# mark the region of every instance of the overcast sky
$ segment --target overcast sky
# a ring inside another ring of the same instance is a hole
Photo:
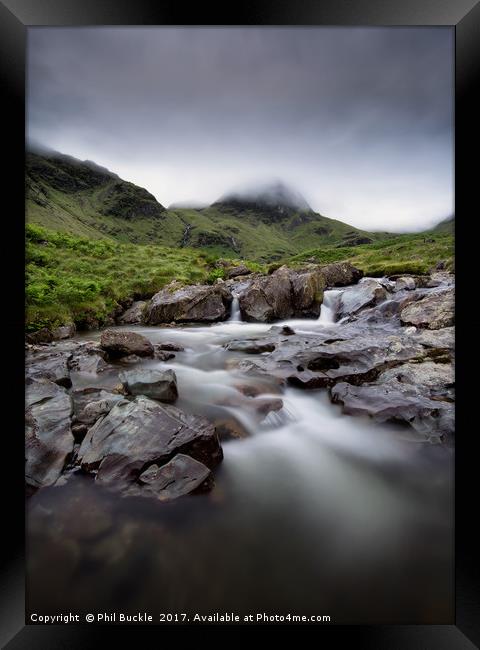
[[[82,159],[89,159],[150,190],[163,205],[188,200],[211,202],[234,187],[279,177],[299,190],[315,210],[365,229],[421,230],[453,214],[453,31],[449,28],[29,28],[28,107],[28,139]]]

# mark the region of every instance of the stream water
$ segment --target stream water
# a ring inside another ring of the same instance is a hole
[[[220,428],[240,437],[222,441],[225,461],[214,471],[216,486],[210,494],[191,496],[164,505],[148,499],[123,499],[99,489],[86,477],[73,478],[65,487],[44,489],[29,501],[29,534],[28,609],[38,611],[135,611],[208,614],[216,612],[329,615],[334,623],[448,623],[453,620],[452,493],[452,450],[438,445],[425,445],[409,431],[343,415],[323,391],[304,391],[263,381],[261,397],[245,397],[234,387],[240,383],[258,387],[260,380],[240,374],[233,361],[246,355],[225,350],[227,341],[265,333],[272,325],[242,323],[236,301],[229,321],[209,326],[135,328],[153,342],[172,341],[186,348],[167,363],[149,360],[141,363],[148,367],[172,367],[178,376],[179,409],[208,416]],[[319,319],[288,321],[297,332],[314,332],[320,328],[341,328],[335,321],[335,307],[340,291],[327,291]],[[73,377],[74,386],[118,384],[116,373]],[[260,416],[256,401],[266,396],[283,399],[283,409]]]

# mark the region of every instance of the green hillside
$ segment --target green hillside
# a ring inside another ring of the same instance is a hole
[[[383,238],[386,234],[361,231],[340,221],[327,218],[314,212],[308,207],[273,210],[265,203],[246,205],[233,201],[219,202],[203,209],[166,209],[147,191],[121,179],[113,173],[88,161],[82,162],[63,154],[30,152],[27,156],[26,178],[27,192],[27,221],[57,232],[95,239],[107,239],[127,243],[156,244],[165,246],[203,248],[212,254],[226,257],[255,259],[264,262],[277,260],[300,253],[307,247],[334,245],[349,247]]]

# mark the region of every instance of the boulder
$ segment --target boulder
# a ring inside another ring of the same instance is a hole
[[[86,342],[78,345],[73,351],[69,359],[68,364],[70,371],[74,372],[91,373],[98,374],[107,368],[107,364],[105,360],[107,356],[106,352],[92,342]]]
[[[367,415],[379,422],[387,422],[402,423],[409,426],[430,441],[442,441],[454,434],[454,407],[450,400],[439,399],[437,395],[432,395],[433,386],[424,386],[410,382],[415,380],[415,371],[410,367],[407,371],[397,369],[377,382],[356,386],[344,382],[336,384],[331,390],[332,402],[341,404],[345,413],[352,415]],[[402,377],[402,371],[405,381],[399,380],[396,375]]]
[[[238,340],[232,341],[225,345],[225,348],[229,351],[243,352],[249,354],[261,354],[265,352],[271,352],[275,349],[275,345],[269,341],[263,341],[260,339],[253,339],[249,340]]]
[[[425,328],[434,330],[454,325],[454,289],[451,288],[444,291],[432,294],[408,305],[401,311],[400,317],[402,325],[412,325],[419,328]]]
[[[46,347],[38,351],[34,350],[27,355],[26,362],[26,376],[39,379],[43,378],[65,387],[69,388],[72,384],[70,376],[69,363],[72,354],[59,351],[51,347]]]
[[[303,318],[318,318],[323,297],[324,280],[318,267],[302,271],[294,271],[283,265],[270,275],[255,278],[239,297],[239,303],[242,319],[248,321],[271,322],[275,320],[294,317]]]
[[[230,278],[234,278],[240,276],[248,275],[251,274],[251,270],[247,267],[244,265],[240,265],[231,269],[228,273],[228,277]]]
[[[147,301],[136,301],[122,314],[118,317],[117,322],[124,325],[134,324],[141,323],[142,319],[143,312],[147,304]]]
[[[70,338],[74,336],[76,332],[76,328],[74,323],[70,323],[56,328],[52,332],[53,340],[62,340]]]
[[[175,401],[178,397],[177,380],[174,370],[141,369],[122,372],[118,375],[126,391],[132,395],[144,395],[150,398],[164,402],[171,403]]]
[[[152,325],[174,322],[213,322],[225,320],[228,316],[232,299],[232,295],[224,285],[196,285],[179,288],[174,283],[155,294],[147,306],[144,313],[144,323]]]
[[[179,352],[184,351],[184,347],[180,345],[173,342],[167,341],[155,344],[155,349],[162,350],[162,351]]]
[[[345,286],[355,284],[363,277],[363,272],[352,265],[348,262],[343,262],[341,263],[334,263],[322,266],[320,271],[324,278],[326,287],[334,287]]]
[[[107,330],[102,333],[100,342],[100,346],[108,355],[112,359],[124,357],[130,355],[136,355],[140,357],[152,357],[154,353],[154,347],[147,338],[135,332],[119,330]]]
[[[131,401],[123,400],[118,402],[105,417],[99,420],[88,432],[78,452],[78,459],[83,471],[98,470],[97,479],[108,482],[132,482],[151,464],[161,465],[167,462],[177,453],[184,453],[212,469],[224,457],[213,425],[202,417],[186,414],[171,405],[164,405],[140,395]]]
[[[73,403],[73,422],[76,424],[82,424],[87,426],[91,426],[102,416],[107,414],[116,403],[125,399],[122,395],[103,388],[91,387],[77,389],[72,391],[71,395]]]
[[[398,278],[395,283],[394,292],[405,290],[410,291],[416,289],[416,284],[414,278],[409,276],[403,276]]]
[[[387,298],[387,291],[384,286],[375,280],[369,279],[359,283],[355,286],[346,288],[341,294],[339,301],[337,314],[338,318],[342,318],[346,316],[353,315],[363,309],[376,305]]]
[[[54,340],[52,332],[47,328],[43,328],[34,332],[30,333],[26,335],[26,339],[28,343],[35,344],[43,344],[50,343]]]
[[[123,496],[134,496],[153,497],[163,502],[170,501],[189,494],[208,490],[213,487],[213,477],[210,469],[200,462],[184,454],[178,453],[167,464],[160,466],[153,464],[143,471],[135,482],[129,485],[123,492]]]
[[[26,479],[27,485],[33,488],[39,488],[55,484],[73,451],[74,441],[70,426],[70,418],[72,411],[72,401],[66,390],[57,384],[46,379],[38,379],[28,378],[26,382],[26,442],[25,446],[26,462]]]

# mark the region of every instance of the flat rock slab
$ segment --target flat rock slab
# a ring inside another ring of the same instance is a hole
[[[105,481],[125,481],[130,482],[138,477],[147,466],[154,463],[160,465],[164,464],[177,453],[184,453],[212,468],[221,461],[223,456],[221,447],[213,425],[202,417],[186,414],[173,406],[160,404],[141,395],[132,401],[123,400],[117,403],[105,417],[97,422],[88,432],[78,452],[78,459],[83,469],[87,471],[98,470],[97,479]]]
[[[144,395],[149,398],[169,403],[173,403],[178,397],[177,379],[174,370],[141,369],[122,372],[119,374],[119,378],[126,391],[132,395]]]
[[[28,378],[26,382],[26,442],[25,446],[26,460],[26,481],[29,486],[36,488],[52,485],[59,477],[70,455],[73,451],[74,439],[71,432],[70,419],[72,411],[72,402],[70,396],[64,388],[46,379],[36,379]]]
[[[116,403],[125,399],[123,395],[102,388],[92,387],[88,387],[72,391],[71,395],[73,402],[73,406],[74,422],[91,426],[102,416],[107,414]]]
[[[454,288],[449,288],[447,290],[432,294],[420,300],[406,306],[401,312],[400,317],[402,324],[407,325],[434,330],[454,325]]]
[[[213,485],[213,478],[210,469],[200,462],[184,454],[177,454],[167,464],[160,466],[153,464],[140,474],[136,482],[131,484],[123,490],[123,496],[134,496],[153,497],[163,502],[173,500],[191,493],[210,490]]]
[[[107,330],[102,333],[100,343],[100,347],[107,352],[110,358],[118,358],[130,355],[136,355],[140,357],[152,357],[154,353],[154,348],[150,341],[144,336],[134,332],[119,330]]]
[[[388,382],[356,386],[343,382],[336,385],[331,389],[332,402],[341,404],[345,413],[352,415],[367,415],[379,422],[402,422],[412,427],[415,431],[431,441],[442,441],[454,434],[454,405],[445,401],[432,399],[412,384],[392,381]]]

